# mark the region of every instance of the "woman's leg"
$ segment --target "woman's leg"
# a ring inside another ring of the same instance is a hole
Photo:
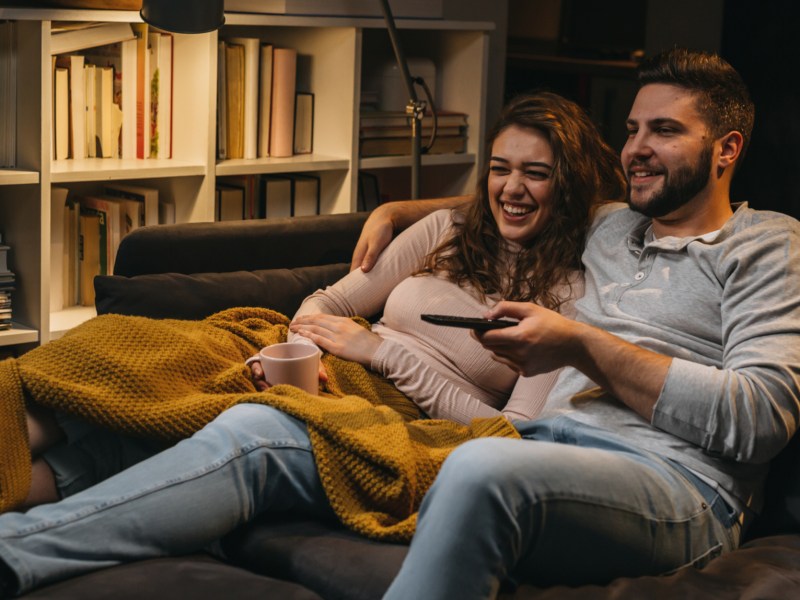
[[[526,440],[482,439],[466,443],[449,456],[422,506],[417,531],[401,570],[387,593],[386,599],[426,598],[430,600],[494,598],[503,582],[511,578],[546,585],[554,583],[577,585],[589,582],[604,583],[614,577],[661,573],[692,563],[704,561],[738,544],[738,528],[721,498],[706,498],[677,469],[663,460],[596,440],[581,448],[582,426],[578,425],[570,434],[570,443]]]
[[[127,561],[198,551],[265,510],[299,509],[318,515],[332,515],[318,476],[307,431],[302,423],[274,409],[260,405],[241,405],[231,408],[193,436],[99,484],[55,504],[36,507],[25,513],[10,513],[0,516],[0,558],[14,571],[21,592],[47,583]]]

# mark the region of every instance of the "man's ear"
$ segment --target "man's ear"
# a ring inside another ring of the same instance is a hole
[[[718,162],[718,169],[723,170],[732,165],[736,162],[741,154],[744,142],[742,134],[737,131],[731,131],[720,139],[720,154]]]

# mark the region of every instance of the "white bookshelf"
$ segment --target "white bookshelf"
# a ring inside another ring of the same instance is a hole
[[[12,248],[17,285],[13,303],[14,328],[0,333],[0,346],[47,343],[95,314],[93,307],[73,307],[50,311],[50,187],[55,183],[81,194],[101,189],[105,183],[117,181],[157,187],[161,199],[175,203],[178,223],[214,220],[214,189],[218,177],[289,173],[308,173],[320,176],[322,212],[349,212],[356,209],[359,169],[377,174],[393,198],[403,197],[405,181],[410,180],[410,157],[375,157],[360,159],[358,152],[360,96],[363,83],[375,77],[380,65],[394,59],[382,18],[298,17],[229,13],[221,31],[196,35],[174,35],[173,158],[134,160],[100,159],[52,160],[50,32],[52,21],[141,22],[137,11],[0,8],[0,18],[18,22],[17,139],[17,169],[0,169],[0,222],[5,240]],[[313,154],[251,160],[216,160],[217,41],[234,36],[253,37],[298,50],[298,88],[315,93]],[[460,194],[473,189],[483,154],[489,36],[493,22],[428,19],[398,19],[397,25],[407,57],[428,57],[437,65],[436,95],[441,109],[468,113],[469,136],[466,153],[422,156],[422,195]]]

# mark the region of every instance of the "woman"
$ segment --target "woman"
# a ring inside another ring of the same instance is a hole
[[[488,360],[491,355],[464,330],[444,328],[419,321],[422,313],[480,316],[500,299],[535,302],[571,316],[571,301],[581,293],[580,256],[591,210],[598,200],[620,197],[625,187],[616,155],[605,145],[581,109],[553,93],[521,97],[509,104],[488,139],[490,156],[473,201],[462,212],[445,210],[434,213],[398,237],[369,274],[357,269],[335,285],[306,299],[290,326],[296,341],[308,341],[338,356],[358,362],[388,378],[429,416],[467,423],[473,418],[503,414],[510,419],[531,419],[537,414],[558,373],[523,379],[507,367]],[[369,332],[346,317],[382,313],[382,318]],[[260,364],[251,365],[259,385],[264,386]]]
[[[505,415],[510,419],[534,417],[553,378],[523,380],[505,366],[494,362],[466,332],[421,323],[421,312],[479,315],[501,298],[535,301],[564,312],[580,287],[579,259],[592,208],[599,200],[621,196],[625,184],[615,156],[577,105],[547,93],[520,98],[509,105],[489,139],[490,157],[473,202],[464,213],[445,211],[435,214],[401,236],[368,275],[356,270],[334,286],[307,298],[291,326],[293,334],[344,358],[372,367],[387,377],[429,415],[466,422],[477,416]],[[23,591],[54,580],[121,562],[199,550],[264,511],[295,509],[311,515],[330,515],[333,502],[322,487],[307,428],[302,422],[270,406],[241,404],[226,411],[193,436],[94,486],[57,503],[0,516],[0,559],[13,573],[11,586]],[[370,333],[347,317],[380,312],[384,315]]]

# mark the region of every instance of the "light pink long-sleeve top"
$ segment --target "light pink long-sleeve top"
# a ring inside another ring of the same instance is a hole
[[[422,321],[419,316],[424,313],[480,316],[500,298],[489,298],[482,303],[470,288],[462,288],[440,276],[412,276],[421,266],[425,257],[450,233],[454,218],[461,218],[454,210],[440,210],[421,220],[398,236],[382,254],[369,274],[356,269],[332,286],[314,293],[304,301],[296,315],[323,313],[344,316],[372,316],[382,312],[382,316],[371,330],[383,339],[370,365],[373,370],[388,378],[429,416],[468,424],[472,418],[503,415],[512,420],[532,419],[538,414],[559,372],[554,372],[532,377],[519,377],[515,371],[496,361],[470,334],[469,330],[438,326]],[[576,277],[571,289],[573,296],[581,295],[583,288],[582,279]],[[573,316],[573,301],[569,300],[561,309],[562,315]],[[312,342],[293,333],[290,341]]]

